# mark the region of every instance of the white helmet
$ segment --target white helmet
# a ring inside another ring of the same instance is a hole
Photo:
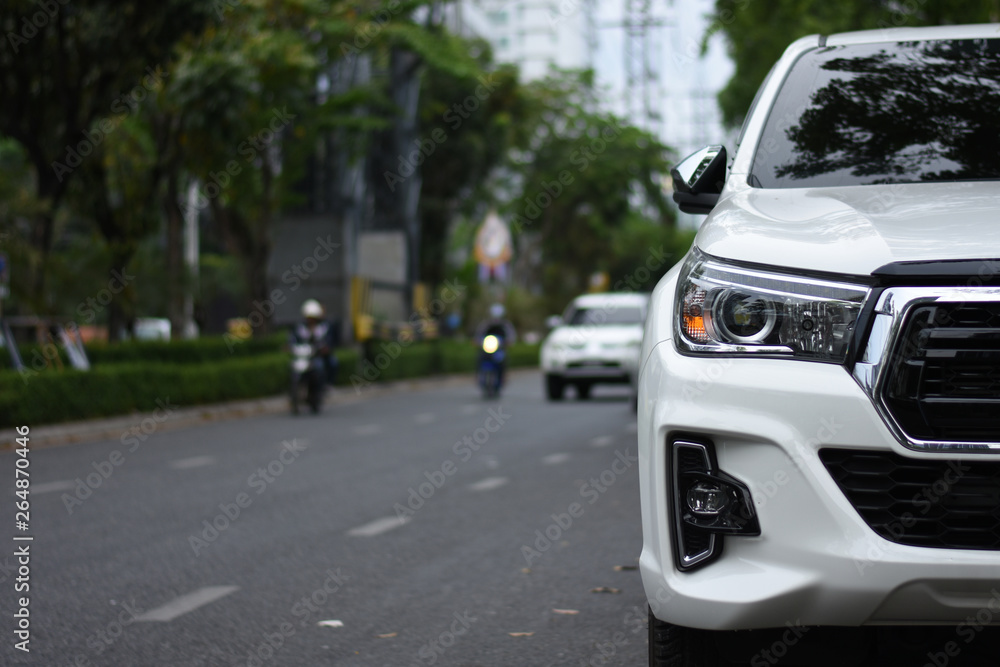
[[[499,319],[503,317],[505,312],[504,306],[499,303],[495,303],[490,306],[490,313],[491,317],[495,319]]]
[[[319,319],[323,317],[324,313],[323,307],[319,303],[319,302],[313,299],[309,299],[302,304],[301,313],[304,318],[314,318]]]

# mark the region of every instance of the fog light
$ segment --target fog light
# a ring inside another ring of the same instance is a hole
[[[717,515],[729,505],[729,498],[725,490],[715,483],[702,481],[697,483],[689,489],[686,495],[687,506],[690,511],[698,515],[713,516]]]
[[[757,536],[761,532],[748,486],[717,468],[713,443],[677,440],[672,442],[672,464],[669,477],[673,486],[674,535],[678,569],[689,570],[708,563],[721,553],[723,535]]]

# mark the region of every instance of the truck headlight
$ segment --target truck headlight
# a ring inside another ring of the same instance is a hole
[[[814,278],[741,267],[710,258],[696,250],[689,256],[681,273],[676,300],[675,339],[681,352],[713,354],[751,354],[798,358],[837,363],[843,362],[863,304],[870,289],[865,285]]]

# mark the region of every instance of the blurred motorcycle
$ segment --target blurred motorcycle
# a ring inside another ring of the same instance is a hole
[[[301,406],[308,405],[311,412],[316,415],[322,406],[325,388],[325,372],[322,359],[312,344],[305,342],[298,342],[291,345],[290,382],[290,401],[293,414],[299,414]]]
[[[503,337],[491,334],[483,338],[479,356],[477,374],[484,398],[490,398],[498,396],[502,388],[506,354]]]

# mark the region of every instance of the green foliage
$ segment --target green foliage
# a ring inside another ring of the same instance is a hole
[[[188,364],[219,362],[233,358],[242,358],[273,354],[282,350],[288,339],[283,333],[264,337],[255,337],[241,342],[226,336],[204,337],[192,340],[162,341],[128,341],[110,344],[97,342],[86,345],[87,356],[93,367],[117,364],[144,363]],[[69,361],[63,349],[50,344],[43,346],[31,344],[19,346],[22,359],[29,368],[42,368],[44,361],[58,354],[63,366],[69,367]],[[0,368],[11,368],[8,354],[0,351]],[[54,367],[42,372],[58,372]]]
[[[35,199],[43,205],[28,220],[32,277],[27,282],[30,295],[26,300],[36,312],[52,311],[47,299],[48,257],[56,238],[56,215],[70,185],[89,172],[91,182],[80,191],[92,208],[85,213],[101,226],[106,238],[124,247],[110,247],[120,269],[127,260],[129,240],[119,233],[113,209],[124,205],[122,184],[108,183],[107,173],[117,166],[103,162],[109,138],[119,134],[122,122],[134,114],[151,87],[142,82],[154,76],[146,68],[169,67],[175,45],[184,35],[202,30],[211,12],[211,4],[200,0],[169,0],[153,3],[124,3],[108,0],[39,3],[26,0],[7,0],[0,4],[0,31],[5,43],[0,52],[0,115],[0,133],[17,141],[23,148],[31,166]],[[126,224],[145,214],[136,211]]]
[[[158,401],[183,407],[220,401],[244,399],[278,394],[287,386],[287,357],[283,353],[264,356],[228,359],[222,362],[199,364],[127,363],[98,367],[86,372],[76,371],[50,372],[22,379],[15,371],[0,371],[0,427],[23,423],[45,424],[153,410],[159,406]]]
[[[466,47],[478,53],[481,67],[459,77],[450,70],[430,69],[425,73],[421,92],[419,117],[423,144],[434,148],[423,164],[419,214],[422,222],[421,273],[426,281],[435,284],[444,281],[450,230],[456,213],[473,216],[481,212],[483,204],[496,204],[490,178],[496,168],[502,164],[515,139],[516,128],[527,121],[527,103],[515,68],[508,65],[493,69],[489,48],[484,42],[472,42]]]
[[[613,237],[607,264],[600,267],[608,272],[610,290],[650,292],[659,280],[689,249],[693,242],[696,232],[692,230],[679,230],[671,226],[651,223],[640,216],[630,216]]]
[[[705,39],[718,32],[724,34],[729,54],[735,64],[735,73],[718,97],[725,123],[732,128],[741,124],[757,90],[771,67],[788,45],[797,38],[812,34],[828,34],[848,31],[931,25],[991,22],[1000,19],[1000,3],[995,0],[925,0],[902,2],[894,0],[848,0],[840,2],[828,2],[821,0],[774,0],[767,2],[748,0],[716,0],[715,11]]]
[[[543,260],[542,286],[554,302],[564,302],[586,289],[589,277],[597,271],[610,269],[615,260],[610,250],[622,226],[639,216],[668,230],[673,223],[673,214],[661,186],[663,176],[669,172],[669,149],[650,134],[610,114],[594,109],[589,72],[562,72],[531,86],[536,123],[532,132],[522,137],[523,149],[514,165],[523,185],[519,196],[506,207],[516,234],[524,234],[527,242],[539,244]]]
[[[358,368],[349,375],[349,383],[381,382],[443,374],[474,373],[478,357],[478,346],[467,341],[442,340],[413,343],[405,347],[395,348],[395,343],[375,343],[370,346],[369,359],[360,361]],[[522,367],[535,366],[538,362],[539,348],[537,344],[516,343],[508,348],[508,367]],[[342,367],[338,380],[342,379],[344,373]]]
[[[46,424],[154,410],[164,401],[182,407],[278,395],[287,391],[289,358],[282,350],[285,338],[277,335],[230,346],[221,338],[179,342],[134,342],[88,348],[94,366],[90,371],[54,370],[24,374],[0,367],[0,428],[24,423]],[[372,347],[374,362],[361,362],[354,350],[336,350],[339,368],[336,385],[359,387],[371,382],[383,382],[446,373],[470,373],[474,371],[478,351],[473,344],[438,340],[413,343],[380,360],[377,355],[394,347],[392,343]],[[518,344],[510,347],[508,365],[512,367],[537,365],[538,345]],[[26,346],[21,351],[29,361],[33,352],[53,352]]]

